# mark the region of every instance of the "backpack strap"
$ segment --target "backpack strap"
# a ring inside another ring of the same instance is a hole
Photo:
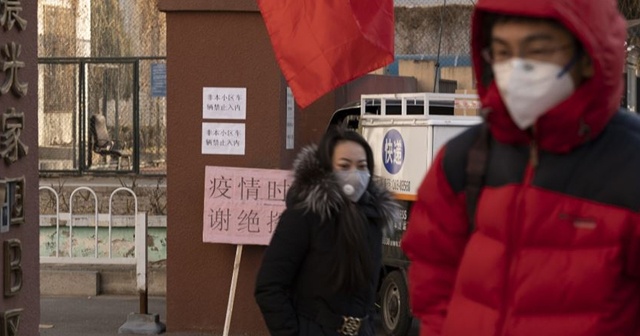
[[[485,177],[488,163],[488,159],[490,147],[490,135],[488,123],[484,122],[481,125],[479,134],[470,148],[467,155],[466,178],[465,192],[466,198],[466,205],[469,224],[469,233],[473,233],[475,229],[475,217],[476,209],[480,194],[485,182]]]

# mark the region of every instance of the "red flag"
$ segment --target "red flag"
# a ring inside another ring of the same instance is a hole
[[[330,91],[345,83],[392,62],[394,57],[394,31],[393,0],[258,0],[258,4],[271,40],[277,60],[299,106],[303,108]]]

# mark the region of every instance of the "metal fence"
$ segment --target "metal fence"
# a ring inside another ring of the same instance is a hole
[[[152,84],[154,73],[158,72],[157,67],[163,67],[160,71],[164,77],[165,58],[39,58],[39,80],[39,158],[41,171],[96,172],[122,172],[157,173],[164,171],[166,151],[166,98],[163,91],[160,95],[153,92],[159,88]],[[103,136],[91,121],[94,114],[103,116],[105,121]]]
[[[474,1],[470,0],[395,0],[396,40],[395,47],[397,58],[428,60],[434,60],[439,58],[442,66],[469,65],[468,57],[470,53],[470,32],[469,28]]]
[[[166,15],[157,9],[157,0],[99,0],[44,0],[38,2],[38,12],[39,36],[38,57],[143,57],[147,56],[156,57],[166,55]]]
[[[41,171],[104,172],[129,172],[159,174],[165,173],[166,141],[166,16],[157,10],[157,0],[142,1],[134,0],[46,0],[38,2],[38,24],[41,29],[38,38],[39,73],[39,139]],[[104,115],[106,122],[106,133],[113,146],[95,146],[101,139],[92,139],[90,120],[92,114]]]
[[[469,56],[470,33],[469,26],[473,7],[478,0],[394,0],[396,21],[396,54],[402,57],[429,59],[441,54],[443,66],[447,66],[454,57]],[[618,7],[629,21],[640,19],[640,0],[618,0]],[[630,30],[630,43],[640,45],[640,28]]]

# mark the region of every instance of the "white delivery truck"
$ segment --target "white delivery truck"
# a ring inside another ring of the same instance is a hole
[[[407,335],[412,323],[409,305],[406,271],[409,262],[400,248],[400,240],[405,231],[410,207],[417,197],[417,191],[431,163],[439,150],[447,141],[467,128],[481,122],[481,118],[477,116],[454,115],[454,110],[473,111],[479,108],[478,97],[474,94],[408,93],[401,94],[378,94],[362,95],[360,102],[346,106],[335,112],[331,124],[341,124],[359,131],[372,147],[375,163],[374,175],[381,180],[395,196],[402,206],[402,220],[394,225],[391,235],[385,235],[383,242],[383,257],[384,269],[380,277],[379,299],[380,314],[382,325],[387,335],[402,336]]]

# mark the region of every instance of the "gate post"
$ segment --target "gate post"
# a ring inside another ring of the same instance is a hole
[[[220,166],[277,169],[289,169],[299,146],[315,142],[324,131],[335,107],[334,94],[329,94],[303,111],[295,111],[293,120],[294,134],[294,147],[286,147],[287,115],[287,94],[286,83],[277,64],[267,31],[255,0],[159,0],[159,8],[167,14],[167,199],[167,331],[205,330],[221,333],[224,325],[235,252],[235,245],[203,243],[203,210],[205,183],[205,166]],[[254,279],[265,247],[246,245],[244,249],[238,279],[234,313],[231,323],[232,333],[258,335],[268,334],[253,296]],[[203,117],[204,88],[235,88],[246,89],[246,117],[242,119],[215,119]],[[242,124],[245,130],[243,153],[233,155],[223,154],[202,154],[203,123],[230,124]]]
[[[38,162],[38,83],[37,44],[38,22],[37,15],[38,1],[13,1],[1,3],[2,17],[0,31],[0,45],[4,67],[2,78],[4,84],[0,96],[0,258],[3,264],[2,290],[3,296],[0,300],[0,319],[3,323],[3,332],[18,335],[38,335],[40,318],[39,275],[39,255]]]

